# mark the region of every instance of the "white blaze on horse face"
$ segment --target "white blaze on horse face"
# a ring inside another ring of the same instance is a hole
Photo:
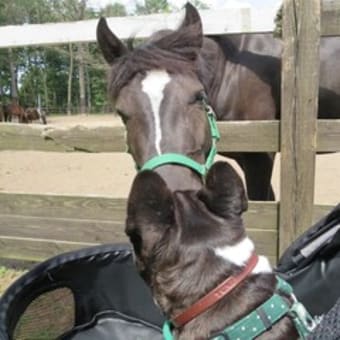
[[[143,92],[147,94],[150,100],[153,115],[155,124],[155,145],[157,153],[160,154],[162,153],[160,144],[161,144],[162,135],[160,115],[160,107],[164,96],[164,92],[165,86],[169,83],[171,79],[168,73],[164,70],[151,70],[153,71],[148,71],[146,76],[142,82],[142,88]]]
[[[238,243],[232,246],[219,247],[214,249],[216,255],[223,258],[228,261],[238,266],[242,266],[246,264],[250,258],[255,249],[254,244],[248,237],[246,237]],[[252,272],[254,274],[263,273],[267,273],[272,271],[271,267],[267,258],[263,256],[259,256],[258,262]]]

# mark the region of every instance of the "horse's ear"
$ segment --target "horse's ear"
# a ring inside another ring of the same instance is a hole
[[[205,203],[208,209],[217,215],[222,217],[239,216],[248,209],[248,201],[246,192],[242,181],[240,177],[230,164],[223,162],[216,162],[209,171],[206,178],[206,185],[198,194],[200,199]]]
[[[200,16],[197,10],[194,6],[189,3],[187,3],[185,7],[185,16],[181,24],[178,29],[166,36],[155,42],[155,45],[162,49],[169,50],[176,53],[181,55],[186,58],[190,60],[195,60],[202,46],[203,41],[203,37],[202,24]]]
[[[152,252],[153,247],[158,243],[169,228],[175,224],[174,202],[171,192],[162,178],[157,173],[147,170],[138,174],[134,181],[130,192],[128,201],[126,227],[125,232],[129,237],[134,247],[137,256],[149,256]]]
[[[96,33],[97,35],[97,41],[99,45],[104,57],[108,64],[112,64],[115,59],[127,53],[127,48],[119,38],[115,36],[108,26],[106,19],[103,17],[101,17],[97,25],[97,29]]]
[[[202,30],[201,18],[196,8],[189,2],[187,2],[185,6],[185,15],[183,20],[179,28],[179,29],[192,25],[196,25],[200,26],[201,30]]]

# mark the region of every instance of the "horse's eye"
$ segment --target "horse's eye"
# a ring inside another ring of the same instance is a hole
[[[189,103],[190,104],[195,104],[202,101],[203,97],[203,92],[201,91],[197,92],[196,92],[191,99]]]

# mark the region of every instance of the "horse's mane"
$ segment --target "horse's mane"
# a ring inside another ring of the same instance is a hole
[[[144,43],[136,47],[133,46],[135,41],[132,37],[128,44],[128,52],[124,55],[118,58],[112,65],[109,84],[110,95],[115,99],[122,88],[138,73],[144,73],[150,70],[157,69],[163,69],[172,74],[192,74],[196,73],[196,65],[194,61],[187,57],[182,53],[174,48],[174,43],[176,40],[176,31],[166,30],[161,35],[159,31]],[[167,36],[171,37],[171,48],[167,49],[167,46],[164,46],[164,40]],[[178,39],[183,39],[183,36],[178,35]]]
[[[215,41],[220,47],[223,52],[225,57],[230,60],[235,60],[236,57],[239,52],[238,46],[235,43],[230,37],[232,36],[230,35],[212,35],[207,37]],[[237,36],[236,33],[234,36],[238,37]],[[238,36],[240,36],[239,33]]]

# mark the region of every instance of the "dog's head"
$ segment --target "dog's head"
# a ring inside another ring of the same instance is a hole
[[[137,266],[142,276],[153,291],[154,296],[165,313],[170,314],[181,306],[176,304],[186,304],[185,300],[195,299],[194,295],[201,294],[202,289],[212,288],[219,279],[236,268],[223,259],[217,260],[216,249],[236,244],[241,239],[245,237],[245,230],[242,223],[241,215],[247,208],[247,199],[244,187],[240,177],[228,163],[216,162],[207,175],[205,187],[199,191],[183,191],[171,192],[164,181],[157,173],[150,171],[143,171],[136,176],[129,196],[126,232],[134,248]]]

